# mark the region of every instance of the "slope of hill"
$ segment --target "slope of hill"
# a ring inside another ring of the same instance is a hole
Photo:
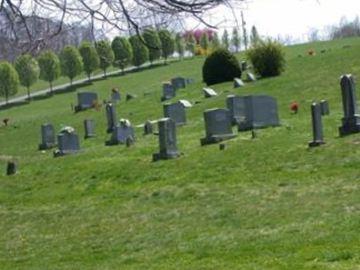
[[[0,126],[0,166],[4,168],[7,157],[17,158],[20,172],[12,177],[0,176],[0,269],[356,269],[360,267],[360,170],[360,134],[339,138],[338,131],[342,115],[342,109],[339,76],[348,72],[360,77],[360,38],[300,45],[286,48],[287,58],[286,72],[282,76],[249,83],[243,88],[233,89],[231,82],[213,86],[221,95],[206,100],[202,95],[201,68],[204,59],[198,58],[95,82],[91,85],[77,90],[96,90],[102,99],[108,99],[111,87],[119,87],[123,97],[126,92],[136,94],[137,98],[127,102],[121,101],[117,108],[119,118],[128,118],[135,125],[162,117],[161,82],[177,75],[194,78],[197,82],[180,91],[176,98],[201,102],[187,110],[188,124],[177,129],[178,148],[184,154],[176,160],[151,162],[152,153],[158,152],[158,140],[156,136],[142,136],[142,128],[136,129],[137,141],[132,147],[118,146],[107,147],[103,144],[108,138],[104,108],[100,111],[91,110],[74,114],[69,104],[76,102],[76,92],[65,93],[0,112],[0,119],[10,118],[10,127]],[[200,146],[200,138],[204,136],[203,111],[208,108],[225,107],[226,96],[231,93],[242,94],[262,93],[277,97],[282,127],[258,130],[258,137],[252,140],[250,132],[239,133],[237,137],[227,142],[226,151],[219,151],[218,145]],[[40,125],[45,122],[52,122],[58,131],[62,125],[73,125],[82,139],[84,134],[82,120],[92,118],[96,123],[97,137],[81,142],[82,152],[76,155],[53,159],[52,151],[38,152]],[[329,100],[331,114],[323,119],[326,145],[309,150],[307,144],[312,138],[311,129],[310,106],[312,100]],[[294,99],[301,105],[298,115],[290,114],[289,105]],[[306,53],[309,48],[315,49],[318,55],[311,57]]]

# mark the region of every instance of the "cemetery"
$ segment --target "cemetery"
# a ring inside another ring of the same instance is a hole
[[[284,48],[287,66],[280,76],[264,78],[255,71],[244,53],[235,54],[242,72],[240,76],[210,86],[203,82],[202,73],[205,57],[199,56],[123,75],[116,75],[92,81],[90,85],[74,86],[75,91],[57,93],[47,98],[40,98],[25,105],[0,109],[0,119],[9,119],[0,128],[0,200],[1,204],[0,239],[1,269],[143,269],[356,269],[360,262],[359,214],[360,116],[358,111],[360,75],[360,42],[358,38],[289,46]],[[311,49],[328,52],[311,56],[307,52]],[[297,106],[294,114],[289,106],[295,102]],[[68,108],[71,103],[75,103],[75,113]]]

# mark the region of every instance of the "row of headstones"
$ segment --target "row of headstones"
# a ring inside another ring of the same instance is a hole
[[[358,115],[358,109],[356,97],[355,81],[354,80],[353,75],[350,74],[341,76],[340,81],[341,90],[342,94],[342,100],[344,116],[342,119],[342,124],[339,128],[339,135],[344,136],[349,134],[358,133],[360,132],[360,115]],[[326,142],[324,142],[323,133],[322,116],[329,114],[329,106],[327,101],[323,101],[319,103],[314,102],[311,106],[312,124],[313,136],[313,140],[309,144],[310,147],[320,146]]]
[[[162,94],[161,101],[163,101],[168,100],[176,96],[176,92],[179,88],[180,89],[186,88],[186,86],[194,82],[194,80],[190,78],[176,77],[174,78],[173,78],[168,82],[164,82],[163,85],[163,96]]]

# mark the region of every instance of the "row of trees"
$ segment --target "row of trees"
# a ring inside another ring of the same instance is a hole
[[[146,29],[142,35],[134,35],[129,38],[121,37],[114,38],[111,43],[105,39],[94,43],[86,42],[82,42],[78,48],[68,45],[58,55],[49,50],[42,52],[36,59],[28,54],[24,54],[18,57],[13,65],[7,62],[0,63],[0,96],[3,96],[8,102],[8,97],[17,93],[19,83],[27,89],[27,94],[30,99],[30,88],[39,78],[49,83],[50,89],[52,93],[53,82],[62,75],[68,77],[71,85],[74,78],[84,71],[90,81],[92,73],[100,68],[106,77],[106,70],[112,65],[119,68],[124,72],[125,67],[131,64],[138,67],[150,60],[151,64],[162,57],[164,58],[166,63],[167,59],[177,51],[180,57],[184,56],[185,48],[184,38],[179,34],[175,37],[167,30],[156,31],[152,29]]]

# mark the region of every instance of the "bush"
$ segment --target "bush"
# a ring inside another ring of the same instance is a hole
[[[216,49],[212,54],[207,57],[203,66],[203,79],[206,84],[210,85],[227,81],[232,81],[236,77],[241,77],[241,70],[238,61],[235,56],[225,49]]]
[[[256,72],[263,77],[267,77],[276,76],[280,75],[284,69],[285,63],[285,56],[282,45],[275,41],[271,41],[270,39],[266,41],[259,41],[257,45],[249,49],[247,53],[247,56],[252,63],[255,71]]]

